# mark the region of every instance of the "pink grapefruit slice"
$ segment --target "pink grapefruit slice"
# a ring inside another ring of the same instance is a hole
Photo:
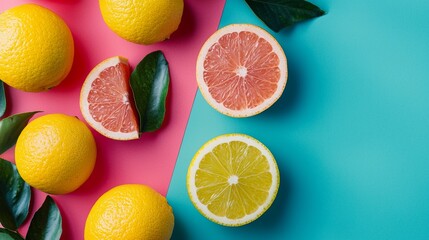
[[[196,71],[196,76],[198,85],[201,92],[206,101],[215,109],[221,113],[233,117],[248,117],[258,114],[272,106],[281,96],[286,86],[288,73],[286,57],[282,48],[273,36],[261,28],[250,24],[231,24],[216,31],[204,44],[201,49],[197,60]]]
[[[129,84],[130,74],[130,67],[127,59],[119,56],[115,56],[107,59],[98,64],[88,75],[82,87],[80,97],[80,106],[82,114],[88,124],[101,134],[109,138],[119,140],[126,140],[137,139],[139,136],[138,125],[135,112],[131,103],[130,98],[131,97]]]

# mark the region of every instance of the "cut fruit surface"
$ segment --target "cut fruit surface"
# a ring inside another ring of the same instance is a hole
[[[130,67],[127,59],[117,56],[105,60],[97,65],[88,75],[81,89],[80,102],[81,111],[86,121],[98,132],[107,137],[118,140],[128,140],[139,138],[138,126],[135,113],[130,100],[130,89],[129,85],[130,73]]]
[[[282,48],[272,35],[261,28],[250,24],[232,24],[218,30],[205,42],[200,51],[197,61],[196,72],[197,82],[200,90],[204,98],[213,108],[226,115],[234,117],[247,117],[255,115],[265,110],[275,103],[281,97],[287,82],[287,60]]]
[[[277,164],[273,156],[266,146],[257,140],[247,135],[241,134],[225,134],[217,137],[205,143],[195,155],[189,166],[187,176],[187,187],[189,196],[193,204],[201,214],[210,220],[219,224],[227,226],[240,226],[252,222],[258,218],[270,207],[274,200],[278,191],[280,180],[279,172]]]

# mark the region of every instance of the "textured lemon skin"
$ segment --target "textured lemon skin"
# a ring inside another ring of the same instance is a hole
[[[25,4],[7,10],[0,15],[0,79],[10,86],[17,89],[30,92],[36,92],[45,91],[57,85],[67,76],[71,69],[74,56],[74,44],[72,35],[67,25],[60,17],[50,10],[35,4]]]
[[[18,171],[24,180],[33,187],[49,194],[65,194],[74,191],[86,181],[92,172],[96,161],[96,144],[91,132],[85,124],[75,117],[62,114],[48,114],[31,121],[24,129],[18,138],[15,150],[15,160]]]
[[[113,0],[99,0],[99,4],[103,19],[109,28],[118,35],[126,40],[134,43],[147,45],[162,41],[169,38],[172,33],[176,31],[181,21],[184,5],[183,0],[125,0],[121,1]]]
[[[139,184],[125,184],[113,188],[102,195],[96,202],[92,208],[87,218],[85,227],[84,236],[85,240],[106,240],[104,239],[115,240],[134,239],[157,240],[170,239],[174,226],[174,217],[171,206],[167,202],[166,198],[148,186]]]

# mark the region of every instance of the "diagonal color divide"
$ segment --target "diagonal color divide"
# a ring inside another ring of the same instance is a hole
[[[72,69],[68,77],[57,87],[47,92],[39,93],[27,93],[8,88],[8,100],[11,104],[8,113],[13,114],[21,112],[40,110],[45,114],[50,113],[62,113],[76,116],[83,120],[79,107],[79,97],[81,85],[92,68],[104,59],[119,55],[128,58],[132,68],[147,54],[157,50],[162,50],[169,64],[171,80],[167,104],[166,120],[158,132],[144,134],[140,140],[124,142],[110,140],[93,131],[97,143],[98,153],[97,161],[94,171],[89,179],[80,189],[70,194],[59,196],[53,196],[60,208],[63,219],[63,235],[64,239],[79,240],[83,239],[83,231],[86,218],[92,205],[101,194],[111,188],[120,184],[131,183],[140,183],[149,185],[165,195],[167,191],[197,88],[194,78],[195,64],[199,49],[207,37],[217,29],[225,1],[219,0],[213,1],[185,0],[185,8],[182,21],[177,32],[173,33],[170,39],[164,42],[148,46],[139,45],[127,42],[110,31],[102,19],[97,1],[59,1],[15,0],[17,1],[3,1],[0,5],[0,12],[13,6],[31,2],[42,5],[52,10],[62,17],[71,30],[75,41],[75,57]],[[39,208],[45,198],[45,194],[35,190],[34,210]],[[0,156],[13,162],[13,149]],[[22,226],[22,233],[26,232],[29,224]]]

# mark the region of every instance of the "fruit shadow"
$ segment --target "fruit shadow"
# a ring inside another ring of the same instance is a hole
[[[96,138],[105,138],[102,136],[100,136],[94,132],[93,132],[95,139],[97,143],[97,157],[93,172],[84,184],[75,191],[69,194],[74,195],[75,199],[80,199],[79,201],[83,199],[87,199],[95,194],[100,189],[99,186],[108,178],[108,174],[109,170],[108,165],[105,159],[108,159],[104,152],[99,150],[104,148],[100,146],[101,140]],[[69,209],[61,209],[61,200],[57,201],[57,202],[62,213],[62,220],[62,224],[63,232],[60,240],[67,240],[78,239],[82,236],[76,236],[76,229],[73,225],[72,219],[66,214]]]
[[[107,148],[100,145],[103,144],[102,139],[97,139],[105,137],[97,133],[93,132],[97,145],[97,156],[95,165],[92,173],[85,183],[74,192],[72,194],[81,196],[85,197],[89,195],[94,194],[94,190],[98,188],[105,180],[109,178],[108,176],[109,172],[108,164],[106,161],[110,157],[105,156],[106,152],[101,150]]]
[[[80,0],[61,0],[61,2],[60,0],[61,4],[74,4],[82,1]],[[60,1],[56,0],[42,0],[39,2],[48,2],[57,3]]]
[[[79,92],[83,82],[86,77],[86,75],[89,71],[87,62],[87,58],[88,54],[85,48],[84,40],[80,39],[80,35],[73,34],[74,46],[74,58],[72,66],[70,71],[67,77],[57,86],[52,90],[63,92],[75,92],[73,91]]]
[[[73,230],[72,225],[73,225],[69,218],[68,218],[67,214],[61,214],[62,222],[62,229],[61,240],[70,240],[78,238],[76,237],[78,236],[73,236],[74,231]],[[61,201],[55,201],[61,213],[66,213],[68,209],[64,209],[61,204]],[[55,197],[53,197],[54,199],[55,200]]]
[[[247,237],[249,232],[253,232],[256,234],[263,232],[270,232],[270,229],[274,231],[279,231],[276,229],[282,229],[288,226],[284,226],[284,219],[288,217],[288,210],[290,207],[290,196],[293,192],[290,176],[284,169],[279,169],[282,174],[279,189],[275,200],[269,209],[259,218],[253,222],[240,227],[226,227],[210,222],[216,230],[212,231],[218,231],[225,232],[226,236],[236,236],[238,231],[246,232]],[[187,232],[190,228],[186,226],[186,222],[184,218],[176,218],[172,239],[188,239],[190,238]],[[214,239],[212,235],[206,239]]]
[[[179,219],[176,217],[174,224],[174,226],[173,233],[171,238],[172,240],[177,239],[177,240],[188,239],[190,238],[186,231],[187,227],[184,225],[186,225],[184,219]]]
[[[289,215],[288,211],[291,205],[290,202],[291,197],[290,197],[293,193],[293,183],[291,178],[291,174],[288,173],[287,169],[281,168],[279,165],[280,174],[280,184],[276,198],[273,203],[267,211],[259,218],[253,222],[245,226],[245,231],[266,232],[270,232],[269,229],[275,230],[276,229],[280,229],[288,227],[284,225],[284,219]]]
[[[286,86],[284,91],[282,95],[274,105],[268,109],[264,115],[271,117],[280,117],[284,115],[291,115],[295,110],[299,108],[298,105],[300,104],[302,92],[305,87],[305,82],[302,81],[301,72],[302,70],[298,62],[297,64],[293,59],[288,59],[288,78]]]
[[[184,8],[182,18],[178,28],[171,36],[170,38],[175,40],[173,41],[188,41],[195,32],[197,22],[193,13],[192,9],[190,5],[186,0],[184,3]]]

